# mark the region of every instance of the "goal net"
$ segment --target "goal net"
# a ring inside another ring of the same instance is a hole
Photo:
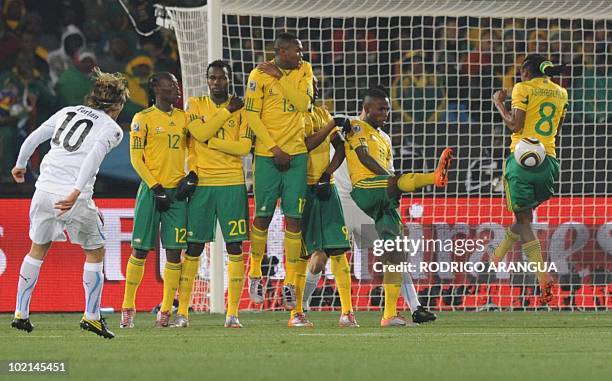
[[[413,262],[488,262],[489,247],[498,244],[514,217],[504,209],[502,165],[509,152],[510,135],[492,105],[491,97],[495,89],[511,89],[520,79],[518,68],[527,53],[540,53],[569,66],[565,75],[555,80],[569,90],[570,104],[565,122],[557,137],[557,151],[561,166],[556,195],[537,209],[534,222],[546,261],[556,263],[554,299],[549,309],[609,309],[612,289],[612,180],[610,160],[612,145],[612,2],[604,1],[405,1],[369,1],[223,0],[198,8],[161,8],[166,24],[174,29],[178,40],[185,97],[207,93],[205,67],[210,60],[222,58],[233,66],[233,91],[242,97],[248,74],[259,62],[272,57],[272,45],[276,34],[284,30],[296,34],[305,46],[305,59],[311,62],[322,90],[319,101],[335,113],[359,115],[363,91],[376,83],[388,87],[393,108],[386,131],[392,138],[395,171],[403,172],[432,171],[443,146],[455,147],[457,158],[446,190],[425,189],[405,196],[401,201],[400,214],[412,234],[441,239],[483,238],[486,249],[468,250],[460,257],[446,250],[421,250],[412,258]],[[417,271],[412,274],[422,304],[436,310],[523,309],[539,308],[537,281],[532,273],[511,270],[506,272],[453,271],[441,268],[434,272]],[[240,309],[280,309],[279,289],[284,275],[282,217],[277,213],[270,228],[264,273],[268,272],[265,305],[251,305],[245,283]],[[378,309],[382,303],[380,281],[372,272],[372,254],[355,248],[349,254],[353,279],[353,301],[357,310]],[[312,298],[310,309],[337,309],[340,305],[330,270],[326,272]],[[207,249],[195,290],[194,309],[207,312],[210,287]],[[525,260],[518,244],[505,259],[508,264]]]

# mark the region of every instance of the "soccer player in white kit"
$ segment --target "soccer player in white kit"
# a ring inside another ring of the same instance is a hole
[[[65,229],[72,243],[81,245],[86,255],[83,274],[83,283],[85,294],[85,311],[80,323],[81,328],[108,339],[114,338],[114,334],[108,330],[105,320],[100,316],[100,304],[104,280],[103,269],[104,248],[103,221],[92,199],[95,177],[104,158],[123,139],[123,132],[115,121],[129,96],[126,79],[119,73],[112,74],[104,73],[95,67],[93,74],[95,85],[93,89],[85,98],[85,105],[66,107],[56,113],[30,134],[21,147],[16,164],[11,173],[17,183],[24,183],[27,162],[36,148],[50,138],[51,148],[41,163],[41,169],[29,210],[30,224],[29,236],[32,242],[30,251],[24,258],[20,271],[15,313],[11,327],[31,333],[34,327],[29,320],[29,303],[44,259],[53,241],[66,241]]]
[[[350,195],[352,186],[346,161],[344,161],[334,174],[337,189],[344,214],[346,227],[353,238],[353,245],[358,248],[362,258],[367,258],[369,250],[373,248],[373,241],[379,238],[374,228],[374,221],[364,212],[360,209]],[[404,273],[401,291],[410,308],[413,322],[417,324],[435,320],[437,316],[424,308],[421,304],[409,273]],[[308,306],[308,302],[312,295],[322,275],[327,259],[313,256],[308,270],[303,302],[304,306]],[[362,265],[364,261],[360,261],[362,274],[368,270]],[[383,136],[391,143],[390,137],[384,132],[380,131]],[[362,225],[370,225],[372,229],[362,229]],[[391,160],[390,172],[395,173]],[[334,156],[332,146],[330,155]],[[353,262],[357,261],[354,255]]]

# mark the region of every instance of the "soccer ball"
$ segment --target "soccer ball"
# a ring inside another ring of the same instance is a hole
[[[514,152],[514,156],[517,162],[524,168],[530,169],[538,167],[544,160],[546,155],[544,146],[538,139],[531,137],[522,138],[515,147]]]

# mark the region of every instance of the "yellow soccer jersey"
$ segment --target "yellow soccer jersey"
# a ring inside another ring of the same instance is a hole
[[[130,139],[130,153],[132,165],[138,174],[147,185],[151,187],[158,183],[167,188],[175,188],[180,180],[185,176],[186,140],[186,128],[188,121],[187,115],[183,110],[174,108],[169,114],[153,106],[134,115],[131,126]]]
[[[556,158],[555,145],[555,139],[560,120],[565,115],[568,103],[568,95],[567,90],[551,81],[549,77],[537,77],[528,81],[518,83],[514,87],[512,93],[512,108],[516,108],[526,112],[525,122],[523,130],[517,133],[512,134],[511,152],[513,152],[516,144],[524,137],[536,137],[544,146],[548,155]]]
[[[301,110],[292,103],[283,92],[282,85],[290,84],[301,93],[306,93],[311,99],[313,92],[313,76],[311,64],[304,61],[299,69],[284,71],[284,77],[278,80],[256,69],[252,70],[249,76],[245,97],[245,108],[248,113],[254,113],[258,114],[269,135],[282,150],[291,155],[306,153],[307,151],[304,141],[304,115],[307,109]],[[255,144],[255,154],[263,156],[274,156],[259,137]],[[251,124],[251,128],[257,133],[257,127]]]
[[[307,181],[308,185],[312,185],[316,184],[323,173],[329,165],[330,161],[330,138],[333,133],[332,131],[321,144],[311,151],[309,153],[308,160]],[[327,123],[333,118],[325,108],[318,106],[314,106],[312,112],[306,114],[305,123],[305,131],[307,137],[324,128]],[[340,129],[336,128],[336,132]],[[333,175],[331,180],[333,183]]]
[[[190,137],[188,141],[189,152],[188,161],[190,170],[194,170],[199,178],[198,186],[212,186],[237,185],[245,183],[241,157],[237,155],[232,155],[216,149],[211,149],[208,144],[202,143]],[[245,111],[241,109],[232,113],[221,128],[217,131],[216,138],[231,141],[238,141],[242,138],[252,138],[252,133],[246,122]],[[191,118],[200,117],[205,122],[214,116],[219,110],[227,107],[229,100],[222,104],[217,105],[207,96],[200,97],[189,97],[187,111]]]
[[[391,164],[391,147],[388,141],[381,134],[378,129],[374,128],[366,122],[361,120],[354,120],[350,122],[354,130],[347,137],[345,144],[347,165],[353,186],[362,180],[377,176],[361,163],[355,151],[358,147],[363,146],[367,148],[370,155],[379,163],[382,168],[390,168]]]

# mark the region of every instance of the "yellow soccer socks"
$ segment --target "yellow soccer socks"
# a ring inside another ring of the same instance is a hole
[[[161,306],[160,311],[165,312],[171,312],[173,304],[177,289],[178,289],[181,275],[182,263],[175,263],[167,262],[164,269],[164,276],[163,297]]]
[[[244,282],[244,265],[243,254],[230,254],[227,271],[228,271],[228,289],[227,315],[238,316],[239,304]]]
[[[142,280],[144,273],[144,267],[146,259],[139,259],[133,256],[130,256],[126,269],[126,277],[123,302],[122,306],[123,309],[135,309],[135,299],[137,290]]]
[[[200,256],[190,256],[185,253],[181,271],[179,285],[179,305],[177,313],[186,317],[188,316],[189,309],[192,295],[194,282],[199,270],[200,260]]]
[[[400,176],[397,182],[397,187],[403,192],[412,192],[418,189],[428,185],[433,185],[435,181],[435,172],[423,174],[421,173],[410,173],[404,174]]]
[[[334,276],[341,302],[342,314],[347,314],[353,312],[351,296],[351,281],[350,268],[345,254],[330,257],[331,263],[331,270]]]
[[[249,274],[248,273],[249,278],[254,279],[261,278],[262,276],[261,267],[266,248],[268,232],[267,230],[261,230],[253,225],[251,233],[251,253],[249,261],[250,265]]]

